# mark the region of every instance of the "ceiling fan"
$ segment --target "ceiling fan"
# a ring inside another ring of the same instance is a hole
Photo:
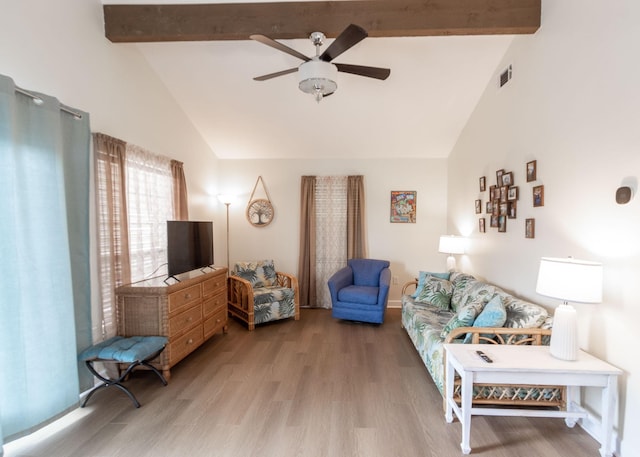
[[[331,63],[334,59],[368,36],[366,30],[359,26],[351,24],[320,54],[320,49],[326,38],[322,32],[313,32],[309,37],[316,49],[316,55],[311,58],[289,47],[266,36],[258,34],[249,36],[252,39],[303,60],[302,64],[297,67],[253,78],[257,81],[262,81],[297,72],[299,77],[299,87],[302,91],[313,95],[318,103],[325,97],[331,95],[337,90],[336,78],[337,72],[341,72],[383,80],[387,79],[390,74],[390,69],[349,64]]]

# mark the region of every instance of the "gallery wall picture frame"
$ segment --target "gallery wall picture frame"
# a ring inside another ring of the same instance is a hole
[[[531,182],[536,181],[537,177],[537,160],[532,160],[532,161],[526,163],[526,180],[527,182]]]
[[[497,186],[501,186],[502,184],[502,177],[505,171],[504,169],[500,169],[496,171],[496,182]]]
[[[484,218],[479,218],[478,222],[479,224],[478,228],[480,233],[486,233],[486,219]]]
[[[508,207],[508,213],[507,215],[509,219],[513,219],[517,218],[517,202],[515,201],[511,201],[507,203]]]
[[[499,216],[497,215],[492,215],[490,218],[490,227],[495,228],[499,227]]]
[[[486,178],[487,177],[483,176],[479,178],[479,188],[480,192],[482,192],[486,191]]]
[[[487,214],[491,214],[493,210],[492,201],[487,201],[486,204],[486,212]]]
[[[482,202],[479,198],[478,200],[475,200],[475,212],[476,214],[480,214],[482,211]]]
[[[533,218],[527,218],[525,221],[525,238],[527,238],[531,239],[535,238],[535,219]]]
[[[390,223],[416,223],[417,201],[417,191],[391,191],[390,202]]]
[[[507,218],[507,216],[505,215],[500,215],[502,216],[498,216],[498,232],[506,232]]]
[[[544,185],[541,185],[533,187],[532,191],[533,197],[533,207],[540,207],[544,206]]]
[[[502,203],[507,202],[508,198],[508,186],[501,186],[500,189],[500,200]]]
[[[513,172],[504,172],[502,176],[502,180],[501,185],[504,186],[509,186],[513,185],[514,181],[513,180]]]
[[[514,201],[518,200],[518,187],[516,186],[511,186],[508,188],[507,199],[509,201]]]

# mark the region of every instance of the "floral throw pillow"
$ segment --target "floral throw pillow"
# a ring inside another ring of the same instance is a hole
[[[452,283],[447,280],[431,276],[427,276],[422,289],[419,294],[415,299],[416,302],[430,304],[447,311],[450,307],[451,297],[453,289]]]
[[[482,310],[485,303],[484,299],[480,298],[479,300],[470,303],[460,308],[445,326],[440,335],[444,340],[452,330],[461,327],[467,327],[472,326],[476,317]]]
[[[450,280],[451,273],[449,272],[442,273],[438,273],[423,271],[419,271],[418,282],[415,292],[411,295],[414,299],[418,297],[424,287],[426,281],[429,276],[438,278],[446,280]]]

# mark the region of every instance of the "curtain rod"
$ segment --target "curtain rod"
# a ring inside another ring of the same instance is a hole
[[[17,87],[16,86],[15,91],[21,94],[29,97],[33,99],[34,103],[39,105],[43,103],[42,99],[36,95]],[[77,119],[82,119],[82,114],[69,109],[63,106],[60,106],[60,110],[65,112],[71,115]]]

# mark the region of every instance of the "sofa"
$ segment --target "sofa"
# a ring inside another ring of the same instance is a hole
[[[444,398],[445,390],[445,357],[443,344],[447,343],[500,344],[548,344],[551,332],[552,318],[545,308],[518,298],[491,284],[464,273],[440,273],[420,272],[418,279],[405,284],[402,291],[402,325],[419,354],[436,386]],[[473,404],[556,407],[564,410],[566,394],[564,387],[558,386],[541,387],[537,386],[509,385],[497,386],[474,384]],[[456,383],[453,396],[459,398],[460,386]]]

